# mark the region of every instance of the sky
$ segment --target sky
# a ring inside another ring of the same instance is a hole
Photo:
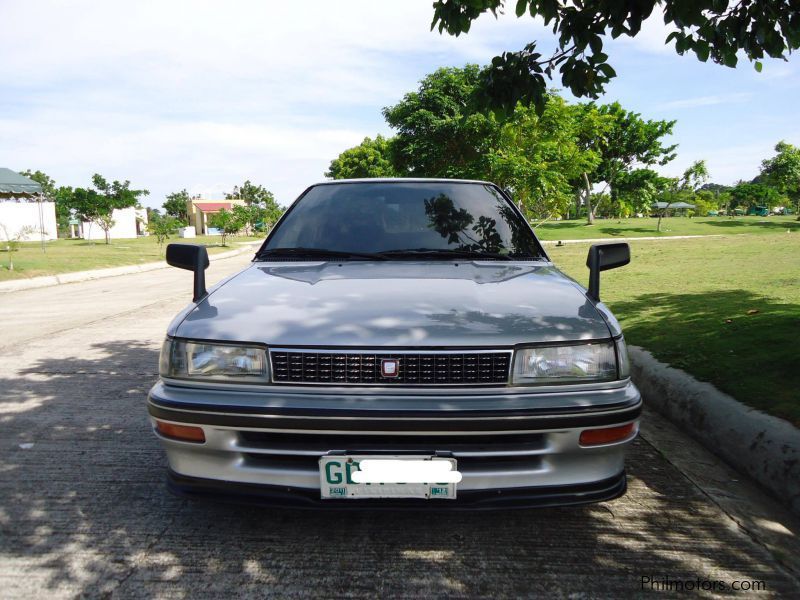
[[[93,172],[151,190],[143,204],[160,207],[166,194],[186,188],[190,193],[216,198],[248,179],[273,191],[281,204],[287,205],[310,184],[321,180],[331,160],[369,135],[392,135],[380,112],[416,88],[419,80],[439,67],[487,63],[504,50],[517,50],[536,38],[543,48],[553,48],[553,33],[529,17],[483,15],[468,34],[456,38],[430,30],[432,0],[357,0],[285,2],[251,1],[94,1],[0,0],[0,56],[0,166],[18,170],[43,170],[61,185],[88,186]],[[735,70],[679,55],[663,43],[668,31],[656,16],[635,39],[609,40],[606,51],[618,75],[599,102],[617,101],[648,119],[677,119],[672,142],[679,144],[677,159],[659,170],[666,175],[678,175],[695,160],[706,159],[713,181],[725,184],[754,177],[779,140],[800,144],[800,56],[786,61],[766,60],[760,75],[746,59]]]

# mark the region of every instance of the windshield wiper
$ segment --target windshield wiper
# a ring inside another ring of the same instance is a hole
[[[257,259],[265,257],[283,256],[298,257],[296,256],[317,257],[356,258],[368,260],[378,260],[383,261],[388,259],[380,254],[356,252],[301,247],[288,247],[284,248],[275,248],[263,250],[256,255]]]
[[[450,258],[470,258],[479,260],[483,259],[500,260],[514,260],[511,256],[504,254],[483,251],[460,249],[437,249],[420,248],[416,249],[391,250],[378,253],[381,255],[389,257],[403,256],[414,257],[436,257],[438,256]]]

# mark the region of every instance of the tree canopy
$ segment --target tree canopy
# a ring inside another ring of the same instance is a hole
[[[477,65],[468,65],[462,68],[441,68],[422,79],[417,90],[407,93],[400,102],[383,110],[386,121],[398,133],[392,142],[392,153],[397,172],[410,176],[462,178],[474,179],[483,177],[488,169],[487,155],[499,134],[499,125],[493,117],[474,110],[469,101],[479,81],[480,69]]]
[[[596,108],[599,118],[606,118],[602,131],[586,130],[582,141],[586,147],[594,149],[600,158],[595,171],[586,171],[584,177],[588,222],[592,223],[597,206],[592,208],[590,198],[590,183],[605,182],[610,194],[607,196],[612,203],[618,203],[619,197],[620,177],[628,176],[635,167],[650,166],[655,164],[663,165],[674,159],[677,145],[665,145],[661,140],[666,136],[671,134],[676,121],[656,121],[643,119],[639,113],[625,110],[617,101],[611,104],[597,106],[593,103],[587,104],[585,110],[589,111]],[[629,176],[626,182],[630,189],[631,180]]]
[[[367,137],[357,146],[344,151],[335,159],[331,163],[325,177],[336,179],[389,177],[397,176],[390,152],[390,141],[378,134],[375,139]]]
[[[171,215],[167,214],[163,216],[159,214],[157,210],[148,211],[148,222],[147,227],[149,232],[156,237],[159,247],[163,247],[164,242],[173,234],[176,233],[181,223],[178,219]]]
[[[796,212],[800,213],[800,148],[781,140],[775,147],[776,156],[762,161],[760,178],[766,183],[774,187],[777,191],[786,196],[795,204]]]
[[[240,199],[245,201],[245,207],[234,207],[232,215],[233,220],[239,224],[239,229],[253,227],[259,229],[269,229],[281,216],[284,210],[276,201],[273,193],[261,185],[253,184],[250,180],[246,180],[241,186],[234,186],[233,191],[226,195],[226,199]]]
[[[42,194],[48,199],[53,199],[56,192],[56,181],[40,170],[32,171],[29,169],[20,173],[20,174],[40,184],[42,188]]]
[[[210,216],[209,224],[220,231],[221,237],[221,242],[222,246],[227,246],[227,239],[229,235],[234,235],[240,231],[244,225],[241,219],[232,211],[222,209]]]
[[[402,176],[455,178],[490,180],[511,191],[520,208],[530,217],[540,219],[567,214],[573,200],[587,206],[590,222],[595,212],[590,203],[593,184],[606,182],[613,203],[617,201],[618,179],[639,167],[666,163],[675,157],[675,146],[663,141],[672,131],[675,121],[650,121],[616,103],[606,105],[570,103],[555,93],[549,93],[541,111],[519,104],[504,119],[478,109],[471,101],[480,83],[481,68],[474,64],[461,68],[441,68],[423,78],[416,90],[408,93],[396,104],[385,108],[383,112],[388,124],[397,132],[394,138],[367,138],[358,146],[346,150],[333,160],[327,175],[335,178],[397,175]]]
[[[264,206],[276,202],[273,193],[261,185],[253,184],[250,180],[246,180],[242,185],[234,187],[231,193],[226,193],[226,199],[239,199],[244,200],[246,204],[250,205],[254,204]]]
[[[730,189],[730,209],[740,208],[745,209],[756,206],[764,206],[770,209],[780,205],[785,201],[786,197],[776,189],[764,183],[740,182]]]
[[[165,214],[174,218],[184,223],[188,223],[188,219],[187,204],[190,199],[190,196],[186,189],[184,189],[178,192],[174,192],[167,195],[165,201],[162,206],[164,208]]]
[[[77,217],[82,220],[98,224],[104,232],[106,244],[110,243],[109,231],[114,226],[113,213],[114,209],[122,209],[137,206],[141,197],[148,195],[149,191],[144,189],[138,190],[130,188],[130,181],[120,182],[116,180],[110,182],[100,175],[96,173],[92,178],[93,188],[76,188],[72,193],[68,201],[69,208],[74,211]]]
[[[513,111],[518,102],[535,105],[540,113],[544,108],[548,79],[559,78],[562,85],[578,97],[598,98],[616,73],[604,51],[607,37],[637,37],[645,20],[662,18],[672,31],[666,36],[665,44],[673,43],[677,54],[694,53],[698,60],[712,62],[729,67],[736,67],[739,52],[754,63],[756,70],[761,71],[763,57],[784,58],[800,46],[800,0],[767,0],[732,3],[726,0],[580,0],[516,0],[513,7],[518,18],[526,15],[543,20],[552,30],[557,48],[552,54],[544,55],[537,48],[538,41],[529,42],[522,50],[505,52],[491,60],[491,65],[478,74],[480,83],[475,99],[480,105],[507,112]],[[506,8],[505,0],[435,0],[432,28],[455,36],[468,33],[473,21],[488,11],[496,16]]]
[[[571,105],[557,95],[550,95],[541,116],[534,109],[519,106],[508,120],[502,124],[497,142],[488,152],[489,170],[485,177],[510,190],[520,207],[536,219],[547,219],[555,213],[565,214],[574,196],[574,182],[584,173],[594,172],[603,158],[596,150],[581,144],[581,135],[586,133],[587,121],[583,120],[585,113],[582,107]],[[607,130],[608,121],[597,121],[596,136]]]

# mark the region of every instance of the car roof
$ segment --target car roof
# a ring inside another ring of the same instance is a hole
[[[397,178],[367,178],[349,179],[327,180],[313,184],[313,186],[322,185],[348,184],[365,183],[452,183],[471,184],[496,185],[492,182],[480,180],[457,179],[439,178],[405,178],[399,177]]]

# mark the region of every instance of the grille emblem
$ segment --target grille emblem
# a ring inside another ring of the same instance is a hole
[[[386,378],[394,378],[398,377],[399,373],[399,359],[381,359],[381,375]]]

